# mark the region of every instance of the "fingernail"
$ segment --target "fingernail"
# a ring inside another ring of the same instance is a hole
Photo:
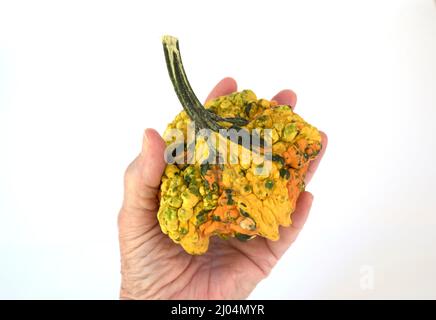
[[[307,192],[309,196],[310,200],[310,204],[312,204],[314,199],[314,195],[312,193],[308,192]]]
[[[149,141],[147,129],[144,132],[143,136],[143,140],[141,154],[144,155],[148,149]]]

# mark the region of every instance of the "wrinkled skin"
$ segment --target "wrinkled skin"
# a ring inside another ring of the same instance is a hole
[[[291,226],[280,230],[280,240],[272,241],[259,237],[244,244],[235,239],[211,241],[208,252],[201,256],[191,256],[161,232],[157,219],[159,186],[165,167],[163,156],[166,145],[156,131],[149,129],[145,131],[142,151],[126,170],[124,200],[118,219],[121,256],[121,285],[120,298],[127,299],[238,299],[246,298],[259,282],[267,276],[278,260],[297,237],[306,220],[314,197],[306,190],[299,195]],[[217,85],[208,98],[209,99],[236,91],[236,84],[233,79],[226,78]],[[295,93],[285,89],[272,98],[281,104],[295,105],[296,100]],[[327,145],[326,135],[321,132],[323,149],[316,160],[311,163],[305,179],[306,186],[316,169]]]
[[[187,150],[179,156],[180,163],[168,164],[162,179],[160,208],[158,212],[158,218],[162,231],[191,254],[203,254],[208,250],[210,236],[218,236],[225,239],[233,236],[242,241],[247,241],[258,235],[273,240],[279,240],[279,226],[288,226],[292,223],[291,215],[294,211],[299,194],[304,190],[304,177],[310,163],[321,150],[321,136],[318,130],[306,122],[287,105],[280,105],[275,101],[260,99],[250,90],[224,95],[205,104],[205,108],[224,118],[236,117],[247,120],[248,124],[241,127],[248,133],[254,130],[269,130],[272,147],[268,152],[272,155],[270,161],[260,158],[254,160],[255,154],[217,135],[213,136],[226,150],[220,157],[226,160],[222,165],[214,164],[217,152],[215,148],[211,151],[204,139],[198,136],[192,163],[186,164]],[[187,146],[187,127],[193,122],[183,110],[168,127],[164,135],[173,151],[179,146]],[[184,139],[175,140],[174,129],[179,134],[183,133]],[[247,156],[244,162],[243,151]]]

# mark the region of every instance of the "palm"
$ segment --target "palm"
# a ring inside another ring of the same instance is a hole
[[[120,237],[124,274],[123,283],[130,288],[128,293],[121,294],[126,297],[145,298],[204,299],[245,298],[253,290],[257,283],[269,273],[280,257],[298,235],[299,227],[305,218],[302,214],[306,213],[310,205],[308,193],[303,193],[297,204],[297,208],[293,215],[295,218],[292,226],[281,230],[281,239],[275,242],[258,237],[247,242],[241,242],[235,239],[224,240],[217,238],[211,238],[209,249],[206,254],[199,256],[193,256],[186,253],[181,246],[176,244],[162,233],[156,218],[157,210],[150,210],[147,214],[148,219],[142,224],[135,223],[120,230]],[[159,205],[155,196],[155,200],[148,203],[151,208]],[[156,195],[159,189],[154,189],[149,192]],[[120,221],[121,224],[128,225],[125,221]],[[119,216],[126,217],[127,213]]]
[[[138,266],[135,271],[130,273],[129,277],[136,279],[145,279],[149,281],[142,281],[135,291],[135,296],[152,297],[160,297],[200,299],[246,298],[258,282],[266,276],[277,261],[275,245],[262,238],[257,238],[245,243],[232,239],[226,241],[218,238],[213,238],[207,253],[201,256],[191,256],[161,232],[160,228],[156,222],[151,228],[145,227],[141,229],[131,230],[123,240],[128,243],[130,248],[125,248],[128,253],[126,257],[129,264]],[[150,286],[150,278],[154,279],[153,286]],[[144,257],[144,252],[149,253]]]
[[[260,280],[262,280],[270,271],[277,260],[266,245],[266,241],[262,239],[251,240],[250,245],[241,246],[238,240],[232,239],[227,241],[215,238],[211,244],[210,250],[203,256],[192,257],[189,267],[193,270],[199,270],[193,276],[190,287],[188,286],[176,296],[177,298],[186,297],[215,299],[246,298]]]
[[[235,239],[223,240],[212,236],[209,248],[206,254],[199,256],[192,256],[186,253],[180,245],[176,244],[161,232],[157,219],[158,202],[157,198],[161,176],[165,166],[163,156],[165,144],[156,131],[146,133],[142,153],[135,159],[126,171],[125,184],[125,199],[119,217],[119,232],[121,252],[122,274],[121,298],[202,299],[241,299],[247,297],[257,284],[261,280],[268,274],[279,259],[296,238],[307,217],[312,201],[312,195],[306,191],[300,194],[295,211],[292,215],[292,226],[280,229],[280,240],[275,242],[259,237],[244,243]],[[210,94],[208,99],[236,91],[236,82],[227,78],[220,82]],[[295,105],[296,97],[291,91],[282,91],[273,98],[277,103]],[[324,147],[318,159],[311,163],[306,179],[307,183],[315,171],[326,145],[326,136],[322,134]]]

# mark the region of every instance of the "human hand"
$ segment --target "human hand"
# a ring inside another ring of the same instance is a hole
[[[306,191],[300,194],[295,211],[292,215],[293,224],[289,227],[280,227],[280,240],[274,241],[259,237],[243,243],[235,239],[224,241],[218,238],[211,238],[209,250],[204,255],[194,256],[187,254],[180,245],[175,244],[167,235],[163,234],[157,220],[159,184],[166,165],[164,158],[165,143],[158,133],[150,128],[144,132],[142,151],[128,167],[125,174],[125,187],[124,200],[118,219],[122,277],[120,295],[122,299],[245,299],[260,281],[266,277],[283,254],[296,239],[306,220],[313,200],[312,194]],[[206,100],[229,94],[237,90],[236,82],[230,78],[225,78],[217,84]],[[296,94],[289,90],[283,90],[271,99],[281,104],[296,106]],[[310,181],[325,151],[327,144],[327,136],[321,132],[323,149],[315,160],[311,162],[305,180],[306,184]]]

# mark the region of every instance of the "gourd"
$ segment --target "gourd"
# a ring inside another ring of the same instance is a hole
[[[289,105],[280,105],[276,102],[257,98],[253,91],[245,90],[217,98],[202,105],[191,88],[183,67],[177,38],[165,36],[162,41],[169,75],[175,91],[183,109],[168,126],[164,134],[168,144],[167,160],[175,150],[181,151],[177,158],[182,161],[167,164],[162,180],[160,205],[157,215],[161,229],[176,243],[180,244],[188,254],[202,254],[207,251],[211,237],[217,236],[223,239],[235,238],[241,241],[247,241],[258,235],[275,241],[279,239],[279,226],[288,226],[292,224],[292,217],[299,194],[305,189],[304,178],[310,163],[322,149],[320,132],[296,114]],[[182,141],[176,141],[170,133],[179,130]],[[232,129],[241,134],[236,140],[228,132]],[[195,141],[189,142],[190,127],[196,135]],[[210,136],[202,136],[198,133],[205,130],[210,131]],[[240,137],[251,136],[248,145]],[[209,148],[211,139],[215,142],[214,149]],[[191,157],[190,150],[197,156]]]

